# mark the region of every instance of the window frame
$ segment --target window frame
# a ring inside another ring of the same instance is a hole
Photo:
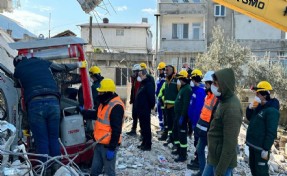
[[[116,36],[124,36],[124,29],[116,29]]]
[[[225,17],[226,15],[226,7],[222,5],[216,4],[214,6],[214,16],[217,17]],[[219,14],[216,14],[217,12],[216,8],[219,8]],[[224,9],[224,13],[222,16],[222,7]]]

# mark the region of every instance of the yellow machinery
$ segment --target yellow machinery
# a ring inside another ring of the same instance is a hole
[[[272,26],[280,29],[283,31],[287,32],[287,0],[212,0],[215,2],[231,9],[246,15],[254,18],[258,20],[266,23]]]

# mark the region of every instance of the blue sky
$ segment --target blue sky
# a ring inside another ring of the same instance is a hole
[[[82,9],[80,5],[77,0],[20,0],[20,6],[15,9],[13,13],[9,13],[5,12],[4,15],[9,17],[19,22],[22,26],[26,28],[31,32],[37,35],[42,34],[46,37],[48,37],[49,32],[49,20],[50,22],[51,36],[64,31],[68,29],[80,36],[80,29],[77,25],[89,22],[89,16],[92,15],[93,17],[93,22],[96,22],[95,17],[96,16],[100,23],[103,17],[108,17],[111,23],[140,23],[142,18],[148,18],[149,23],[151,26],[152,33],[155,34],[155,19],[154,14],[156,11],[156,0],[104,0],[99,6],[95,8],[96,13],[91,12],[90,14],[86,14]],[[51,20],[48,19],[51,13]]]

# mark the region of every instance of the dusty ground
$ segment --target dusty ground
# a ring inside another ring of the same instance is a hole
[[[193,140],[188,139],[189,146],[188,151],[188,160],[183,163],[175,163],[174,160],[175,156],[171,155],[171,151],[170,147],[164,147],[162,141],[158,141],[156,132],[158,129],[158,121],[156,116],[152,115],[152,130],[153,136],[152,141],[153,143],[151,151],[142,151],[137,148],[140,143],[139,138],[139,131],[137,136],[129,136],[124,134],[130,130],[132,121],[131,122],[130,113],[127,112],[126,115],[128,116],[125,123],[123,133],[123,140],[122,144],[117,155],[117,162],[116,166],[117,170],[117,175],[133,176],[137,175],[138,176],[188,176],[193,175],[194,171],[188,170],[185,165],[193,158],[193,154],[195,149],[193,146]],[[250,170],[248,166],[248,147],[246,147],[244,143],[245,141],[246,127],[248,126],[243,125],[238,139],[240,152],[238,155],[238,166],[234,170],[234,176],[247,176],[251,175]],[[270,167],[270,175],[280,175],[279,172],[283,173],[283,170],[287,171],[287,160],[281,155],[279,151],[273,148],[273,155],[271,156]],[[167,162],[161,162],[160,158],[165,158]]]

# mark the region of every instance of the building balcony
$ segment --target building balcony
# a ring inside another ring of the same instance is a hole
[[[197,15],[202,15],[207,14],[207,4],[201,0],[202,1],[197,2],[194,2],[190,0],[189,2],[181,3],[176,3],[171,0],[161,0],[161,1],[159,4],[159,13],[162,15],[178,15],[182,14]]]
[[[162,39],[160,43],[160,50],[164,52],[182,52],[186,53],[200,52],[205,52],[207,49],[207,41],[203,39],[201,40],[197,40],[183,39],[179,40],[173,39],[167,40],[169,39]]]

